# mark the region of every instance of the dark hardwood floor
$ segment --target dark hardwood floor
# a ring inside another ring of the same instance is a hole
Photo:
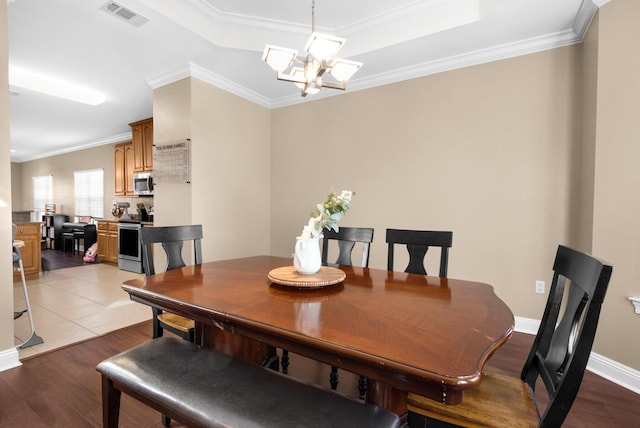
[[[94,367],[103,359],[150,339],[151,335],[151,325],[149,321],[57,350],[35,356],[23,361],[23,366],[8,370],[0,373],[0,427],[101,427],[101,392],[100,377]],[[638,426],[640,415],[640,395],[634,393],[587,372],[577,398],[564,427],[580,428],[627,427]],[[491,358],[491,364],[518,374],[534,336],[515,333],[512,339]],[[121,410],[121,427],[161,427],[160,414],[124,395]],[[328,385],[329,367],[292,354],[289,375]],[[338,390],[346,394],[357,395],[357,376],[341,370]],[[182,426],[173,421],[172,426]]]
[[[42,268],[43,272],[59,269],[81,266],[85,264],[83,260],[84,252],[79,251],[74,254],[69,251],[65,253],[63,251],[50,249],[43,249],[41,253],[42,261]],[[99,263],[98,259],[93,263]]]

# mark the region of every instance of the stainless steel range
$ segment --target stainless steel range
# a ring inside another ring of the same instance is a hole
[[[118,238],[118,265],[119,269],[143,274],[142,249],[140,229],[143,227],[139,222],[121,222],[119,223]]]

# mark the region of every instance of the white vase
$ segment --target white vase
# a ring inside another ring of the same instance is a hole
[[[309,238],[305,238],[301,236],[297,236],[294,254],[294,267],[297,272],[302,274],[309,275],[314,274],[320,270],[321,264],[321,260],[319,242],[319,237]]]

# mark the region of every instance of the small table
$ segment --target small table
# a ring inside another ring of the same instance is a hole
[[[130,294],[131,299],[194,319],[201,330],[205,346],[208,329],[220,329],[281,348],[368,377],[367,400],[403,415],[406,411],[404,400],[408,390],[453,405],[463,400],[463,391],[478,384],[485,361],[511,336],[514,326],[514,316],[505,303],[496,296],[491,286],[483,283],[348,266],[340,266],[347,276],[342,283],[316,289],[301,289],[270,283],[268,273],[276,268],[291,265],[292,259],[266,256],[253,257],[205,263],[125,282],[121,287]]]

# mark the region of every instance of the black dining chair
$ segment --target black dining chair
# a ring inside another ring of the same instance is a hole
[[[338,232],[331,230],[323,231],[322,253],[321,259],[323,266],[328,263],[329,241],[336,241],[339,249],[336,264],[343,265],[352,266],[352,253],[356,243],[362,243],[362,248],[361,267],[368,267],[369,259],[370,245],[373,240],[374,228],[340,227]],[[332,389],[336,391],[339,381],[338,367],[332,366],[330,374],[330,384]],[[365,376],[360,376],[358,383],[359,398],[364,399],[366,394],[366,386],[367,382]]]
[[[142,227],[140,230],[142,246],[143,264],[144,271],[146,276],[154,275],[156,271],[154,264],[153,244],[160,243],[165,252],[167,260],[165,271],[181,268],[187,266],[182,256],[183,243],[193,241],[193,265],[202,264],[202,258],[201,241],[203,237],[202,225],[183,225],[181,226],[149,227]],[[195,336],[195,321],[174,313],[164,312],[160,308],[152,307],[152,313],[153,339],[163,336],[163,331],[167,330],[190,342],[194,342]],[[171,420],[170,416],[162,415],[162,424],[166,427],[170,426]]]
[[[520,376],[516,377],[490,366],[490,360],[485,367],[482,379],[478,385],[464,392],[464,398],[459,405],[446,405],[410,392],[407,397],[408,421],[410,427],[443,426],[472,426],[513,427],[516,420],[519,426],[556,428],[562,425],[577,395],[591,351],[598,323],[601,308],[612,272],[612,266],[591,256],[564,246],[559,246],[553,267],[554,273],[548,298],[537,334]],[[545,405],[536,399],[536,385],[546,389]]]
[[[153,227],[144,227],[140,228],[143,254],[143,265],[146,276],[154,275],[156,271],[154,265],[153,244],[160,243],[166,254],[167,258],[166,271],[186,266],[182,256],[183,242],[188,241],[193,241],[193,264],[202,264],[202,258],[201,241],[203,237],[202,225],[185,225],[183,226]],[[167,330],[189,341],[194,342],[195,324],[193,320],[174,314],[166,312],[154,307],[153,312],[153,339],[163,335],[163,330]]]
[[[452,245],[452,237],[453,233],[450,231],[428,231],[414,230],[386,229],[386,241],[388,244],[388,259],[387,270],[393,271],[394,263],[394,244],[405,244],[409,255],[409,262],[404,272],[424,275],[428,275],[424,265],[425,256],[430,247],[440,247],[441,251],[439,270],[439,277],[447,277],[448,265],[448,252]]]
[[[360,260],[360,267],[368,267],[370,246],[373,240],[374,229],[372,228],[341,227],[338,232],[331,230],[327,230],[323,231],[323,235],[321,261],[323,265],[328,265],[329,241],[337,241],[339,252],[335,264],[342,265],[352,266],[352,253],[356,243],[362,243],[362,256]]]

